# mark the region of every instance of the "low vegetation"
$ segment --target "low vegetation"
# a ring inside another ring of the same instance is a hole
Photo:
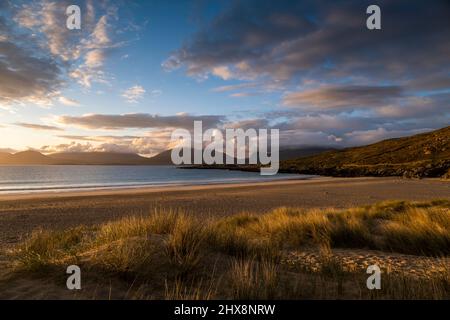
[[[450,272],[448,264],[450,252],[450,201],[440,200],[424,203],[395,201],[344,210],[326,209],[305,210],[294,208],[280,208],[264,215],[242,214],[221,218],[200,218],[180,212],[155,212],[146,217],[131,217],[92,228],[80,227],[63,231],[36,231],[23,243],[9,253],[12,275],[31,276],[49,280],[59,275],[54,281],[61,282],[67,265],[75,263],[82,268],[88,287],[114,283],[122,289],[108,294],[108,298],[188,299],[214,299],[218,298],[257,299],[343,298],[450,299]],[[383,267],[382,290],[367,290],[366,285],[366,264],[348,264],[333,253],[337,250],[346,251],[362,250],[376,254],[408,255],[430,260],[429,270],[437,272],[419,274],[400,269],[390,270],[389,261]],[[298,254],[315,251],[317,263],[311,263],[306,257],[298,263],[290,263],[287,257],[293,253]]]

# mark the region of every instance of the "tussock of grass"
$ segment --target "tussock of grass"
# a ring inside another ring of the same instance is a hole
[[[38,272],[42,270],[47,269],[61,259],[76,255],[77,251],[86,235],[86,229],[82,227],[78,227],[64,231],[54,231],[38,230],[32,233],[32,235],[24,243],[20,244],[14,254],[19,268],[26,271],[34,272]]]
[[[269,260],[257,261],[253,259],[237,259],[232,261],[232,266],[230,272],[230,276],[234,299],[242,299],[246,300],[253,299],[272,299],[276,298],[278,281],[277,265],[273,262]]]
[[[153,220],[151,219],[140,217],[126,217],[121,220],[120,223],[114,222],[107,223],[101,226],[96,236],[98,243],[108,243],[119,240],[127,238],[136,237],[146,237],[150,232]]]
[[[107,243],[113,241],[134,237],[146,237],[151,234],[168,234],[172,232],[177,222],[184,215],[173,211],[156,211],[149,216],[143,217],[144,216],[136,217],[125,217],[118,221],[115,221],[108,223],[102,225],[96,235],[96,238],[99,243]]]
[[[194,269],[199,263],[203,253],[202,247],[206,235],[204,227],[199,222],[192,218],[183,215],[179,215],[175,222],[172,230],[167,239],[165,248],[167,256],[174,266],[180,269],[181,272],[187,272]]]
[[[240,258],[250,257],[267,258],[274,258],[279,254],[280,244],[272,239],[269,235],[257,236],[251,229],[253,225],[259,221],[259,218],[255,217],[251,217],[246,214],[242,215],[239,215],[216,222],[212,222],[207,230],[209,246],[215,250]]]
[[[93,266],[97,267],[97,266],[104,270],[126,276],[129,275],[149,275],[152,271],[150,265],[156,249],[155,245],[150,240],[130,239],[127,241],[119,240],[112,243],[102,250],[95,253],[91,261]]]

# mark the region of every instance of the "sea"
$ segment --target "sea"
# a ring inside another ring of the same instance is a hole
[[[233,170],[207,169],[184,169],[173,166],[139,166],[69,165],[36,166],[32,165],[24,166],[6,166],[0,166],[0,194],[46,192],[57,192],[78,190],[126,188],[179,185],[197,185],[225,183],[253,182],[292,179],[309,179],[315,176],[292,174],[279,174],[271,176],[263,176],[258,172],[249,172]]]

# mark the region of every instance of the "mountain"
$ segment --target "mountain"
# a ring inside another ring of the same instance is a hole
[[[5,161],[11,157],[11,154],[9,153],[4,152],[0,152],[0,162]]]
[[[173,165],[171,158],[171,150],[166,150],[150,158],[148,158],[145,160],[146,164],[151,165]]]
[[[394,176],[417,177],[437,177],[450,175],[450,126],[442,129],[430,132],[402,138],[390,139],[369,145],[330,151],[311,156],[303,157],[297,159],[282,161],[280,166],[281,172],[293,172],[307,174],[314,174],[334,176]]]
[[[78,152],[56,153],[48,155],[44,155],[35,151],[25,151],[13,154],[5,153],[0,153],[0,164],[7,165],[172,165],[170,157],[170,151],[166,151],[151,158],[143,157],[137,154],[127,153],[99,152]]]
[[[52,159],[38,152],[34,151],[25,151],[12,154],[8,154],[0,155],[0,164],[19,165],[46,165],[54,163]]]
[[[48,155],[55,163],[60,164],[66,164],[89,165],[136,165],[145,164],[145,161],[149,159],[132,153],[124,153],[102,152],[71,152],[67,153],[56,153]]]
[[[313,146],[303,146],[301,147],[296,147],[284,148],[280,149],[279,155],[279,159],[282,160],[288,160],[297,158],[301,157],[310,156],[325,152],[330,151],[336,150],[336,148],[329,147]]]

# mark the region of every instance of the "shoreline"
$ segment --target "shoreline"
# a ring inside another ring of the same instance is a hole
[[[236,186],[240,185],[255,184],[289,181],[298,181],[315,179],[328,178],[315,175],[291,175],[291,177],[286,176],[277,178],[246,180],[215,181],[211,181],[192,183],[186,182],[153,184],[149,183],[137,184],[100,185],[84,186],[65,186],[50,188],[23,189],[7,190],[0,190],[0,201],[4,196],[9,197],[38,195],[54,195],[61,193],[69,195],[73,193],[84,193],[116,191],[137,190],[168,190],[174,188],[204,186],[222,186],[231,185]]]
[[[184,183],[175,184],[147,185],[114,186],[96,187],[55,189],[31,190],[2,193],[0,190],[0,201],[5,201],[25,199],[36,199],[52,197],[67,197],[90,196],[144,193],[197,190],[207,190],[213,188],[228,188],[243,187],[285,184],[297,183],[301,181],[335,181],[339,179],[368,179],[367,177],[347,178],[341,178],[317,176],[305,177],[282,178],[270,180],[250,181],[217,182],[205,183],[198,183],[194,184]]]

